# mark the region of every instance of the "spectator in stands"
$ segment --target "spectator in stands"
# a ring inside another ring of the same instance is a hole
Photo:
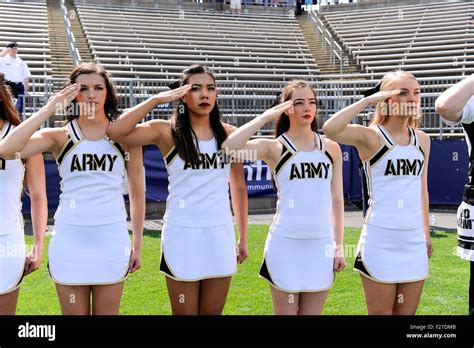
[[[466,143],[469,144],[470,160],[468,175],[469,181],[464,188],[463,200],[458,209],[458,238],[457,255],[464,259],[470,261],[469,309],[469,314],[474,316],[474,230],[471,222],[474,215],[474,152],[471,145],[474,144],[474,73],[460,82],[451,87],[438,97],[436,101],[436,110],[441,116],[444,122],[450,125],[461,124],[464,130],[466,137]]]
[[[6,139],[0,142],[0,156],[11,158],[19,151],[22,158],[27,158],[46,152],[51,152],[58,162],[59,174],[62,178],[60,202],[55,217],[55,233],[49,244],[49,272],[55,283],[63,314],[97,315],[102,314],[118,315],[125,277],[141,267],[140,253],[145,210],[143,163],[140,146],[125,147],[109,140],[105,133],[106,126],[116,118],[118,101],[111,79],[105,70],[94,63],[83,63],[73,70],[69,79],[70,85],[52,97],[44,107],[13,130]],[[48,128],[35,132],[47,119],[71,101],[74,101],[68,113],[66,126],[52,129]],[[127,173],[133,238],[133,246],[130,239],[127,226],[127,216],[123,194],[123,179]]]
[[[225,4],[225,0],[215,0],[216,7],[216,11],[220,13],[223,13],[225,9],[224,2]]]
[[[271,0],[271,6],[274,7],[278,7],[278,0]]]
[[[12,41],[7,46],[0,54],[0,72],[4,73],[8,81],[7,83],[11,88],[13,95],[16,100],[16,104],[15,105],[21,115],[23,112],[24,107],[23,102],[23,97],[28,94],[29,88],[29,79],[31,74],[27,64],[17,55],[18,51],[18,45],[16,41]]]
[[[333,115],[323,126],[324,133],[334,141],[356,147],[363,162],[368,184],[370,198],[369,209],[366,215],[357,251],[357,256],[354,268],[360,272],[366,300],[368,314],[399,315],[416,313],[425,280],[428,276],[428,259],[433,251],[428,217],[429,207],[429,200],[427,188],[427,174],[430,145],[430,139],[425,133],[417,129],[420,116],[420,88],[416,79],[412,74],[402,71],[387,73],[376,88],[367,92],[367,96]],[[375,115],[369,128],[350,122],[370,105],[376,105]]]
[[[44,242],[44,238],[47,222],[47,202],[43,156],[39,154],[28,159],[25,164],[19,157],[8,161],[0,157],[0,187],[2,207],[0,211],[0,250],[16,252],[1,252],[0,257],[0,315],[15,315],[20,286],[24,276],[38,270],[41,264]],[[0,73],[0,142],[21,123],[18,113],[13,104],[11,95],[8,89],[4,75]],[[34,238],[34,245],[32,251],[26,254],[26,249],[22,222],[20,197],[22,193],[24,183],[30,198],[32,223]]]
[[[240,16],[241,10],[241,4],[242,0],[230,0],[230,4],[231,12],[234,16],[234,14],[239,14]]]
[[[232,163],[222,154],[221,145],[227,137],[235,128],[221,121],[217,100],[216,82],[212,73],[206,66],[194,65],[185,70],[181,79],[170,86],[173,90],[159,93],[124,113],[120,118],[109,126],[107,133],[114,140],[128,144],[140,145],[151,144],[157,145],[163,155],[169,176],[169,189],[162,233],[162,252],[160,270],[165,275],[173,314],[222,314],[232,276],[236,271],[237,262],[243,262],[248,255],[247,234],[247,192],[242,163]],[[171,120],[155,120],[139,124],[141,120],[159,104],[165,104],[177,99],[177,109]],[[233,210],[240,238],[236,248],[235,236],[228,196],[229,182]]]
[[[344,205],[342,179],[342,154],[338,144],[317,134],[316,101],[316,93],[306,81],[295,80],[289,83],[283,90],[278,100],[279,104],[233,132],[223,144],[224,150],[230,151],[243,150],[256,152],[258,159],[265,161],[272,170],[278,197],[277,211],[267,237],[264,259],[259,275],[269,282],[272,296],[274,313],[278,315],[317,315],[321,313],[329,289],[334,281],[334,271],[340,272],[346,266],[343,255]],[[260,128],[276,119],[276,139],[261,139],[249,140]],[[314,199],[318,201],[315,208]]]

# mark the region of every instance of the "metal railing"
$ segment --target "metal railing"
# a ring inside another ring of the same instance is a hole
[[[134,7],[143,8],[148,8],[153,7],[155,8],[170,9],[174,8],[185,9],[183,8],[201,10],[218,10],[218,2],[215,0],[155,0],[154,4],[147,1],[140,2],[140,0],[134,0]],[[260,12],[276,14],[276,15],[286,13],[286,11],[294,10],[296,6],[296,0],[278,0],[274,1],[270,0],[241,0],[241,13],[260,13]],[[93,4],[100,6],[123,6],[123,2],[112,0],[101,0],[103,1]],[[75,0],[76,4],[91,4],[90,0]],[[226,1],[225,9],[229,11],[229,0]]]
[[[326,26],[313,10],[307,11],[317,37],[322,41],[322,48],[326,53],[328,49],[327,46],[329,46],[330,61],[335,68],[337,60],[339,66],[340,74],[343,74],[343,68],[345,61],[344,51],[340,45],[336,41],[334,37],[330,32]]]
[[[233,81],[223,80],[216,82],[218,87],[218,105],[225,121],[237,126],[241,126],[270,107],[276,99],[276,94],[284,87],[281,82],[241,81]],[[318,94],[318,110],[319,124],[321,125],[334,113],[362,98],[362,91],[374,87],[378,81],[374,80],[360,79],[358,80],[332,80],[310,81]],[[437,78],[418,78],[421,90],[421,100],[422,116],[421,129],[431,133],[439,134],[440,136],[462,132],[461,126],[445,126],[435,111],[435,102],[437,97],[449,87],[460,81],[464,77],[441,77]],[[168,89],[169,80],[133,79],[114,79],[114,81],[119,99],[119,110],[121,111],[134,106],[155,94]],[[25,97],[25,108],[27,117],[43,106],[51,94],[57,91],[58,86],[66,84],[67,79],[46,78],[42,84],[36,81],[31,94]],[[168,119],[174,111],[173,103],[158,105],[144,120],[158,119]],[[367,124],[373,111],[371,107],[354,120],[360,124]],[[269,134],[272,130],[271,125],[267,125],[260,134]],[[53,120],[47,124],[53,127],[58,119]]]
[[[71,56],[74,66],[78,66],[81,62],[81,57],[79,51],[77,47],[75,38],[70,21],[69,21],[67,8],[65,4],[65,0],[61,0],[60,4],[63,17],[64,24],[66,31],[69,45],[69,48]]]

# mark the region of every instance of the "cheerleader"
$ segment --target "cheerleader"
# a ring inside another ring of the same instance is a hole
[[[402,71],[395,71],[385,75],[380,84],[362,99],[338,112],[324,124],[323,129],[327,136],[337,142],[355,146],[363,163],[368,184],[369,204],[357,250],[357,256],[354,268],[360,272],[365,294],[368,314],[415,314],[422,292],[424,281],[428,276],[428,258],[433,253],[428,221],[429,203],[427,187],[427,169],[430,147],[429,137],[417,128],[419,123],[420,89],[418,82],[412,74]],[[376,105],[375,115],[369,127],[350,123],[356,116],[370,105]]]
[[[141,266],[140,255],[145,205],[144,198],[142,153],[140,147],[124,148],[106,137],[105,128],[117,115],[117,97],[109,75],[103,68],[93,63],[83,63],[74,69],[70,76],[70,85],[49,100],[46,106],[14,130],[0,145],[0,153],[10,157],[17,151],[21,151],[21,157],[26,158],[48,151],[56,158],[61,179],[61,192],[59,205],[55,215],[55,231],[49,246],[49,272],[55,283],[63,314],[118,314],[124,281],[128,273],[136,271]],[[69,109],[66,127],[51,129],[47,128],[34,133],[49,117],[55,114],[59,107],[74,101]],[[126,212],[122,185],[126,173],[128,175],[131,218],[133,229],[133,247],[128,233]]]
[[[236,271],[236,262],[243,262],[248,255],[247,236],[247,193],[242,164],[230,162],[220,151],[221,145],[234,128],[221,122],[217,102],[216,79],[207,67],[195,64],[184,71],[182,79],[170,86],[173,90],[161,93],[130,109],[108,127],[107,133],[111,138],[124,144],[135,145],[156,144],[163,155],[169,177],[168,195],[162,236],[160,271],[165,275],[173,314],[222,314],[232,276]],[[155,120],[138,124],[156,105],[167,103],[177,99],[177,108],[171,120]],[[236,253],[235,235],[228,195],[229,181],[233,209],[239,233],[239,240]]]
[[[472,217],[474,213],[474,153],[471,148],[474,140],[474,73],[467,78],[456,84],[440,95],[436,101],[436,111],[441,115],[444,122],[450,125],[461,124],[463,128],[469,148],[470,159],[468,176],[470,181],[464,186],[463,200],[460,205],[457,212],[458,232],[458,238],[457,253],[459,257],[470,262],[469,308],[469,314],[474,316],[474,230],[472,227]]]
[[[296,80],[288,84],[283,90],[280,97],[281,104],[272,108],[232,133],[223,145],[225,151],[241,150],[239,157],[256,154],[256,158],[265,161],[272,170],[278,196],[277,210],[266,241],[263,263],[259,275],[267,280],[270,286],[275,314],[296,315],[320,314],[329,290],[334,280],[334,271],[340,271],[346,266],[342,252],[343,247],[344,206],[342,184],[342,155],[338,144],[317,134],[316,103],[316,93],[306,81]],[[267,123],[276,119],[276,139],[248,139]]]
[[[45,187],[45,177],[43,157],[39,154],[27,160],[25,165],[20,158],[8,160],[0,158],[0,272],[0,315],[15,315],[21,281],[26,275],[40,268],[44,243],[44,234],[47,223],[47,201]],[[11,95],[6,85],[4,75],[0,73],[0,141],[6,137],[14,128],[20,124],[20,119],[18,113],[13,104]],[[27,255],[25,246],[23,220],[21,212],[21,198],[24,178],[31,203],[31,215],[34,238],[33,248]]]

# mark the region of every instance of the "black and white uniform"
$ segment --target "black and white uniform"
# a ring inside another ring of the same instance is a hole
[[[463,127],[470,157],[469,174],[469,182],[465,187],[463,200],[459,207],[457,212],[458,232],[458,236],[457,255],[465,260],[474,261],[474,230],[472,227],[472,223],[474,215],[474,153],[472,150],[472,145],[474,142],[474,97],[471,97],[467,104],[464,106],[462,117],[460,121]],[[448,122],[444,120],[444,122],[450,125],[455,125],[451,122]]]
[[[273,172],[274,179],[278,196],[277,209],[266,240],[263,263],[260,270],[260,276],[267,280],[275,289],[286,292],[316,292],[326,290],[332,286],[334,279],[333,265],[334,266],[332,211],[332,200],[331,185],[333,173],[333,159],[325,149],[323,137],[314,132],[316,149],[312,151],[300,151],[285,132],[277,139],[282,143],[283,149],[279,160]]]
[[[55,215],[55,229],[49,247],[49,272],[55,282],[64,285],[90,285],[113,284],[123,281],[128,273],[128,269],[131,252],[131,241],[127,226],[127,215],[123,195],[123,181],[126,173],[125,154],[120,144],[113,142],[106,138],[96,141],[91,141],[84,138],[76,120],[67,124],[69,137],[57,159],[61,184],[61,192],[59,205]]]
[[[7,160],[0,158],[0,295],[12,292],[19,287],[23,277],[26,255],[23,218],[21,211],[22,206],[21,199],[21,195],[23,187],[24,171],[24,165],[21,159]],[[7,136],[15,127],[8,122],[5,122],[3,127],[0,131],[0,140]]]
[[[236,271],[236,245],[233,221],[230,209],[229,192],[230,164],[217,149],[216,139],[206,141],[198,140],[200,164],[194,167],[179,157],[175,146],[164,158],[169,177],[168,195],[162,236],[160,271],[167,276],[179,281],[196,281],[209,278],[227,277],[233,275]]]
[[[410,143],[405,146],[397,144],[385,128],[381,125],[374,127],[381,140],[381,147],[371,158],[363,162],[367,182],[369,198],[369,207],[365,217],[364,224],[357,249],[357,256],[354,269],[375,281],[385,283],[398,283],[419,281],[428,278],[428,256],[422,221],[422,203],[421,199],[422,185],[422,177],[425,165],[424,154],[415,130],[410,128],[406,129],[410,134]]]

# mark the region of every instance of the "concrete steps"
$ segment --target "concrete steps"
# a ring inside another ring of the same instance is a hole
[[[312,23],[308,16],[304,15],[298,17],[298,21],[310,49],[315,59],[321,74],[340,74],[340,65],[337,59],[335,64],[332,63],[330,57],[330,49],[327,45],[325,51],[321,37],[315,33]],[[352,60],[347,58],[343,66],[343,73],[352,74],[360,73],[360,70],[357,65],[350,61]]]

